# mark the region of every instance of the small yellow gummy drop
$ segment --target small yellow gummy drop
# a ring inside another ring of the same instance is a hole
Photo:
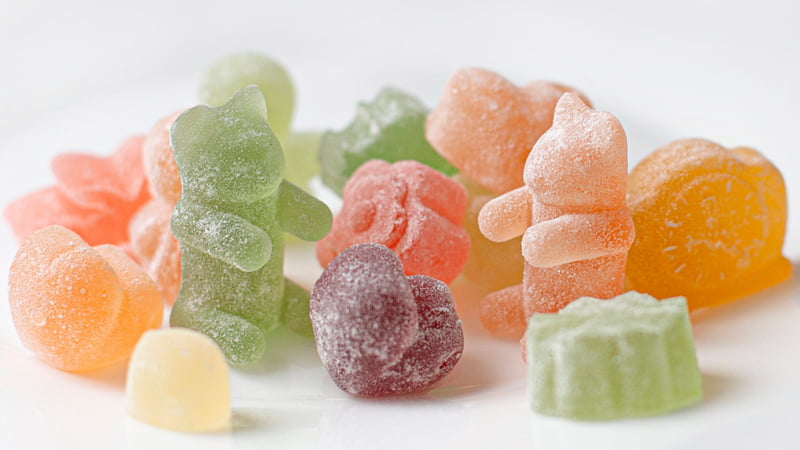
[[[131,417],[154,426],[184,432],[211,432],[229,429],[231,419],[229,369],[222,351],[211,339],[200,333],[189,329],[174,328],[146,332],[135,348],[128,370],[126,393],[127,412]]]

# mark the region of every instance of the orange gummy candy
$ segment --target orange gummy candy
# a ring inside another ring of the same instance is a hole
[[[135,136],[128,139],[108,158],[84,154],[64,154],[56,156],[51,163],[56,180],[55,186],[42,189],[22,197],[8,204],[5,210],[5,216],[20,243],[36,230],[49,225],[62,225],[76,232],[91,245],[108,244],[122,244],[128,241],[128,223],[133,215],[150,197],[144,173],[141,154],[143,137]]]
[[[446,85],[441,99],[435,110],[431,112],[426,121],[426,138],[437,151],[467,176],[497,194],[503,193],[523,185],[522,175],[525,161],[535,142],[552,124],[554,108],[560,96],[566,92],[578,93],[572,88],[539,80],[520,88],[498,74],[479,68],[461,69],[450,77]]]
[[[633,223],[626,207],[627,145],[625,132],[615,117],[608,113],[591,110],[577,95],[565,93],[556,106],[553,126],[537,141],[526,162],[524,176],[526,185],[506,193],[487,203],[480,212],[479,221],[481,232],[491,240],[503,241],[522,235],[522,253],[525,263],[522,289],[510,287],[486,297],[481,306],[481,321],[491,333],[508,337],[524,331],[524,320],[520,322],[520,313],[511,313],[521,305],[526,319],[534,314],[556,312],[579,297],[611,298],[622,293],[626,256],[634,237]]]
[[[153,127],[145,138],[143,146],[143,158],[145,171],[154,198],[136,213],[130,223],[129,230],[131,246],[141,265],[155,282],[168,305],[174,304],[179,290],[181,278],[181,256],[179,243],[171,232],[170,223],[172,212],[181,195],[182,188],[177,164],[173,155],[169,135],[172,124],[182,111],[178,111],[159,120]]]
[[[101,368],[124,360],[129,357],[137,340],[145,330],[160,327],[163,313],[163,300],[151,279],[119,248],[108,245],[91,247],[75,233],[56,224],[36,231],[22,244],[12,263],[9,276],[9,299],[13,321],[22,342],[47,363],[61,370],[79,372]]]
[[[637,236],[630,251],[626,274],[628,287],[661,298],[679,295],[687,297],[689,309],[695,309],[718,305],[772,286],[788,278],[791,273],[791,264],[781,255],[787,220],[786,189],[780,172],[758,152],[749,148],[736,148],[729,150],[715,143],[700,139],[684,139],[670,143],[647,156],[630,173],[628,184],[628,203],[637,231]]]

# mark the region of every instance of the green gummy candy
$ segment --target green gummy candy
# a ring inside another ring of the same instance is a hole
[[[180,291],[170,317],[170,325],[195,329],[206,334],[218,343],[231,364],[242,365],[260,359],[265,349],[266,334],[280,323],[288,301],[296,311],[303,297],[294,286],[287,288],[283,276],[284,231],[305,239],[317,239],[329,232],[332,213],[322,202],[283,180],[284,162],[281,146],[267,123],[265,100],[255,86],[240,90],[223,106],[216,108],[202,105],[188,110],[178,117],[171,130],[171,141],[182,184],[182,196],[172,215],[172,229],[182,248],[182,278]]]
[[[286,279],[285,306],[281,319],[282,323],[288,328],[299,335],[311,338],[313,337],[313,330],[310,318],[310,293],[305,289],[290,280]]]
[[[322,134],[321,132],[296,132],[290,134],[283,144],[286,161],[286,167],[285,178],[289,181],[303,188],[308,188],[310,180],[315,176],[319,174],[319,164],[317,160],[317,156]]]
[[[530,318],[526,338],[529,375],[528,386],[533,409],[544,414],[587,420],[598,420],[653,415],[670,411],[698,402],[702,399],[701,376],[698,368],[685,298],[679,297],[659,301],[648,295],[630,292],[609,300],[601,300],[585,297],[574,301],[557,314],[537,314]]]
[[[346,128],[338,132],[327,132],[323,135],[319,150],[322,183],[341,195],[346,182],[359,166],[371,159],[379,159],[391,162],[406,160],[416,160],[448,175],[456,173],[457,169],[451,165],[433,149],[424,136],[425,121],[428,111],[422,103],[413,97],[395,88],[383,88],[371,103],[360,103],[357,107],[356,117]]]
[[[200,101],[212,106],[220,106],[224,104],[238,91],[250,85],[258,86],[266,102],[270,126],[273,132],[282,143],[288,137],[294,109],[295,95],[293,84],[287,71],[276,61],[264,55],[256,53],[240,53],[230,55],[217,62],[207,71],[201,84],[199,95]]]

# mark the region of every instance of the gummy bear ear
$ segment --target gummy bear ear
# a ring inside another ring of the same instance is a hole
[[[593,110],[577,95],[571,92],[565,92],[559,99],[554,112],[554,119],[553,123],[556,124],[565,121],[574,122],[578,117],[590,114]]]
[[[265,100],[261,92],[256,85],[250,85],[240,90],[233,95],[227,103],[219,108],[237,117],[247,118],[256,122],[267,121],[268,114]]]

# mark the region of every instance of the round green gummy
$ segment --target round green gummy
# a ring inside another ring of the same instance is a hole
[[[371,103],[359,103],[354,120],[341,131],[329,131],[324,133],[319,149],[319,158],[322,182],[340,195],[346,182],[359,166],[371,159],[379,159],[391,162],[406,160],[416,160],[448,175],[454,174],[457,170],[433,149],[426,139],[424,131],[425,121],[428,111],[420,101],[399,89],[387,87],[381,90]]]
[[[224,104],[238,91],[250,85],[256,85],[264,97],[267,107],[268,120],[270,127],[281,142],[285,141],[288,136],[294,109],[295,95],[293,84],[287,71],[276,61],[262,54],[250,52],[233,54],[221,59],[209,68],[204,77],[200,87],[199,94],[200,101],[216,107]]]
[[[701,376],[698,368],[685,298],[679,297],[659,301],[646,294],[629,292],[610,300],[601,300],[585,297],[575,301],[556,314],[538,314],[531,317],[526,337],[529,380],[529,393],[533,409],[541,413],[584,420],[597,420],[660,414],[698,402],[702,399]]]

